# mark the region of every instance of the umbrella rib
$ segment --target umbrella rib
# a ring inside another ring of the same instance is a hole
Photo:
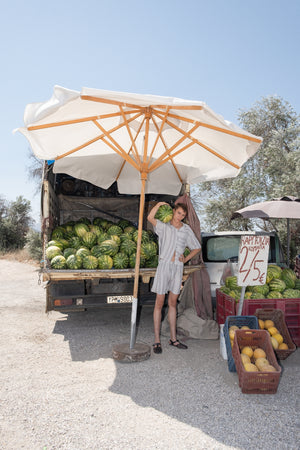
[[[166,110],[163,120],[162,119],[161,124],[159,128],[152,115],[152,120],[158,132],[152,149],[148,159],[148,162],[150,162],[157,144],[159,138],[161,138],[162,141],[165,146],[162,136],[162,131],[166,120],[169,112],[169,107],[167,107]]]
[[[132,145],[128,153],[128,155],[130,151],[132,148],[136,159],[139,164],[141,163],[139,154],[138,153],[135,143],[135,139],[137,138],[133,139],[133,138],[130,128],[122,106],[119,106],[122,116],[126,126],[126,128],[132,143]]]
[[[103,139],[104,135],[104,134],[101,135],[96,137],[73,149],[68,151],[61,155],[59,155],[54,159],[57,160],[70,155],[82,149],[99,140]],[[115,131],[121,128],[126,124],[124,122],[109,130],[108,133],[114,132]],[[135,116],[128,120],[128,123],[134,120],[142,115],[142,113],[137,113]],[[93,123],[97,124],[97,121]]]
[[[173,159],[173,156],[170,155],[171,149],[168,149],[168,148],[162,135],[160,135],[160,138],[166,150],[166,152],[159,158],[161,162],[158,164],[151,164],[153,165],[149,167],[149,172],[151,172],[153,171],[162,165],[169,160],[171,160],[173,166],[181,183],[182,183],[182,177],[181,177],[177,167]],[[158,126],[153,116],[152,115],[152,120],[157,130],[158,130]],[[162,160],[167,153],[170,156],[164,160]]]
[[[143,125],[145,120],[145,119],[144,117],[138,129],[135,137],[134,140],[135,141],[138,136]],[[121,167],[118,174],[116,178],[116,180],[118,180],[125,165],[126,161],[124,160],[122,163]],[[131,147],[128,152],[128,156],[130,152],[132,148],[132,147]]]
[[[220,159],[221,159],[228,164],[236,168],[236,169],[240,169],[240,166],[231,161],[201,142],[199,140],[188,135],[188,133],[181,129],[171,122],[167,120],[167,124],[169,125],[185,136],[189,139],[193,141],[193,143],[197,144]],[[156,115],[161,119],[160,115],[156,111],[155,115]]]
[[[170,113],[169,112],[169,117],[184,121],[191,123],[195,123],[195,122],[199,123],[200,126],[210,129],[237,137],[247,140],[255,142],[260,143],[262,142],[262,138],[259,138],[250,136],[240,133],[229,130],[199,121],[198,121],[191,119],[178,115]],[[155,112],[153,113],[162,114],[162,112],[161,111],[153,110]]]
[[[185,140],[188,136],[184,136],[179,139],[169,150],[167,146],[164,141],[162,136],[161,135],[161,139],[166,149],[166,153],[162,154],[150,167],[151,171],[160,166],[160,161],[167,161],[183,151],[192,145],[193,143],[194,142],[191,143],[187,146],[183,147],[184,150],[181,150],[172,155],[171,154],[172,151]],[[188,130],[187,135],[189,135],[195,131],[199,126],[199,124],[195,124],[193,128],[189,131]],[[152,119],[157,129],[157,125],[153,117],[152,116]],[[164,159],[167,155],[168,155],[168,158]]]
[[[168,109],[185,110],[202,110],[203,108],[202,106],[198,105],[160,105],[151,105],[152,108]]]
[[[103,141],[108,145],[117,153],[123,157],[123,158],[137,169],[139,169],[138,165],[133,159],[129,157],[129,154],[124,151],[124,150],[118,143],[110,134],[110,131],[105,130],[102,125],[95,121],[95,124],[104,134],[112,143],[112,144],[108,141]],[[121,124],[124,126],[125,124],[126,123]]]
[[[119,106],[135,108],[142,110],[145,107],[143,107],[139,105],[125,102],[108,99],[97,97],[85,95],[81,95],[81,99],[83,100],[87,100],[97,102],[110,104]]]
[[[117,113],[113,113],[101,115],[86,117],[87,118],[73,119],[68,121],[56,122],[51,123],[32,126],[27,127],[28,131],[33,131],[43,129],[54,127],[69,125],[73,124],[80,123],[97,120],[121,116],[121,112],[115,112]],[[129,110],[124,112],[127,114],[133,114],[138,113],[141,111],[139,110]]]

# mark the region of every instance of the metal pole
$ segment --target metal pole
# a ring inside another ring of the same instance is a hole
[[[287,265],[289,268],[290,264],[290,228],[289,219],[287,219]]]
[[[246,286],[242,286],[241,296],[240,297],[238,309],[238,313],[237,314],[238,316],[242,314],[242,310],[243,306],[244,298]]]

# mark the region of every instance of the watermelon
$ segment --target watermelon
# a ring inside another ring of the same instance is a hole
[[[63,243],[58,240],[52,240],[48,242],[46,247],[49,248],[47,247],[55,246],[61,249],[62,251],[64,248],[64,247]]]
[[[76,252],[76,255],[81,257],[83,259],[85,257],[90,255],[91,253],[89,249],[85,247],[83,247],[79,248]]]
[[[66,259],[71,255],[75,255],[76,253],[76,249],[74,248],[69,247],[65,249],[63,253],[63,255]]]
[[[82,244],[81,245],[81,240],[78,236],[74,236],[69,239],[69,247],[78,249],[80,248]]]
[[[83,258],[82,263],[84,269],[93,270],[97,269],[98,267],[98,260],[95,256],[91,255],[88,255]]]
[[[116,242],[118,246],[120,246],[121,240],[119,236],[117,235],[112,235],[111,234],[110,239]]]
[[[136,259],[136,253],[133,253],[129,255],[129,266],[130,268],[134,268],[135,267]],[[146,260],[145,259],[141,254],[140,257],[140,267],[144,267],[145,265]]]
[[[136,243],[131,240],[127,239],[122,242],[121,242],[120,246],[120,250],[126,254],[129,255],[136,252],[136,247],[137,249]]]
[[[164,204],[159,207],[155,215],[155,219],[157,219],[164,223],[170,222],[173,216],[173,210],[170,205],[168,205]]]
[[[65,238],[68,239],[72,237],[74,232],[73,229],[73,225],[69,224],[64,224],[63,227],[65,231]]]
[[[296,289],[287,289],[282,292],[283,298],[300,298],[300,290]]]
[[[103,233],[103,229],[98,226],[93,224],[89,226],[90,232],[94,233],[97,237],[101,234]]]
[[[190,249],[187,247],[186,247],[183,254],[184,256],[185,257],[189,255],[190,253]]]
[[[129,259],[128,257],[125,253],[121,252],[120,252],[113,256],[113,265],[115,269],[125,269],[128,267]]]
[[[123,231],[125,227],[130,226],[130,222],[128,220],[124,219],[120,219],[118,223],[117,224],[118,226],[122,228]]]
[[[225,285],[231,289],[233,289],[237,288],[238,284],[237,283],[237,277],[235,276],[228,276],[230,277],[226,277],[225,281]]]
[[[68,268],[73,270],[77,270],[81,268],[82,266],[82,258],[79,256],[75,254],[72,254],[67,258],[66,263]]]
[[[125,233],[125,232],[121,234],[120,237],[121,242],[123,242],[125,240],[132,240],[132,233]]]
[[[101,233],[97,238],[97,242],[99,246],[101,243],[109,238],[107,233],[105,232]]]
[[[113,263],[113,259],[108,255],[103,255],[103,254],[98,257],[98,268],[102,270],[108,270],[112,269]]]
[[[266,297],[266,298],[271,299],[283,298],[283,296],[281,292],[277,291],[270,291]]]
[[[65,239],[61,238],[60,238],[58,239],[57,240],[57,241],[63,248],[64,249],[69,247],[69,241]]]
[[[254,299],[264,299],[265,297],[265,295],[260,292],[252,292],[251,297],[249,298]]]
[[[86,217],[81,217],[78,221],[78,223],[82,223],[88,225],[92,224],[91,223],[90,219],[89,219]]]
[[[123,233],[123,229],[120,227],[116,225],[111,225],[107,230],[107,234],[110,236],[115,235],[119,236]]]
[[[149,242],[141,244],[141,254],[146,260],[150,259],[155,256],[157,252],[157,248],[155,242],[151,241],[149,241]]]
[[[274,264],[269,264],[267,270],[272,274],[273,278],[278,279],[282,278],[281,277],[282,271],[281,267]]]
[[[295,281],[295,289],[300,290],[300,279],[297,278]]]
[[[113,257],[118,251],[119,248],[117,244],[114,240],[110,239],[108,239],[99,244],[100,247],[103,254],[106,254]]]
[[[225,286],[222,286],[219,288],[220,292],[221,292],[227,295],[229,295],[230,290],[229,287]]]
[[[295,287],[295,283],[297,278],[295,272],[292,270],[288,268],[284,268],[282,271],[282,280],[285,282],[287,290],[288,289],[292,289]]]
[[[59,255],[62,255],[62,252],[60,248],[56,246],[51,246],[46,249],[46,255],[47,257],[50,261],[55,257]]]
[[[65,257],[62,255],[58,255],[51,259],[51,267],[54,269],[63,269],[67,268],[67,265]]]
[[[74,225],[74,231],[75,235],[81,238],[83,237],[85,233],[89,232],[89,226],[87,224],[79,222]]]
[[[54,228],[51,235],[51,239],[54,240],[65,237],[65,229],[61,226],[57,226],[59,227]]]
[[[82,242],[86,247],[91,248],[96,244],[97,240],[97,236],[93,232],[87,231],[82,237]]]
[[[100,245],[96,245],[91,248],[91,253],[92,255],[97,257],[98,259],[102,254],[103,256],[103,253],[101,249]]]
[[[136,229],[134,226],[131,225],[126,227],[123,229],[124,234],[125,233],[133,234]]]
[[[269,284],[270,291],[277,291],[282,292],[286,289],[286,285],[284,281],[277,278],[278,279],[273,279]]]
[[[101,228],[101,226],[102,228],[101,223],[103,219],[99,217],[97,217],[93,219],[93,225],[97,226]]]
[[[261,285],[253,286],[252,292],[257,293],[263,294],[265,297],[269,292],[269,285],[267,284],[263,284],[265,285]]]
[[[147,232],[149,236],[149,240],[157,241],[155,240],[157,239],[155,234],[154,234],[152,230],[147,230]]]
[[[146,232],[148,231],[142,230],[142,234],[141,241],[143,243],[149,242],[150,241],[149,236],[150,235]],[[138,230],[135,230],[132,235],[134,241],[137,243],[138,237]]]
[[[154,255],[151,259],[147,260],[146,259],[145,266],[147,268],[154,268],[158,266],[159,259],[158,255]]]

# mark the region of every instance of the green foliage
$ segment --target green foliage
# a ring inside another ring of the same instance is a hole
[[[27,234],[26,237],[26,247],[31,257],[39,262],[42,258],[42,243],[41,236],[40,232],[36,231],[37,230],[30,229]]]
[[[31,209],[30,202],[21,196],[20,196],[13,202],[6,202],[1,196],[0,201],[0,250],[6,251],[20,249],[24,248],[26,241],[26,236],[32,221],[29,214]]]
[[[277,96],[264,97],[248,110],[239,111],[238,119],[243,129],[263,138],[262,145],[256,154],[248,160],[236,178],[209,182],[198,185],[194,195],[198,197],[196,208],[205,218],[202,228],[210,231],[233,230],[249,230],[260,229],[266,231],[272,231],[276,226],[285,249],[287,241],[286,221],[281,219],[272,220],[272,223],[258,219],[247,220],[241,219],[230,220],[233,212],[254,203],[288,195],[300,197],[300,161],[299,134],[300,126],[299,117],[288,102]],[[291,240],[291,259],[292,261],[300,246],[300,226],[299,221],[290,220]]]

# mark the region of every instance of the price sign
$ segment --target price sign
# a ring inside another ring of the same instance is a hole
[[[238,286],[244,286],[263,285],[266,281],[266,276],[268,260],[270,237],[268,236],[258,236],[249,235],[241,237],[239,252],[238,277]]]

